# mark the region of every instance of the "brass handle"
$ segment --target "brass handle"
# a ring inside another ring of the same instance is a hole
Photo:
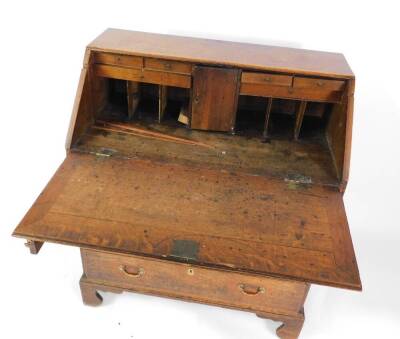
[[[123,273],[131,277],[137,278],[144,275],[145,271],[143,268],[138,268],[136,272],[129,272],[126,267],[125,265],[121,265],[119,268]]]
[[[253,286],[243,284],[239,284],[239,289],[240,287],[241,292],[247,295],[254,296],[256,295],[265,293],[265,288],[260,286],[255,287]]]

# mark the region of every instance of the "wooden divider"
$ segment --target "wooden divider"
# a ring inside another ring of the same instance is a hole
[[[264,139],[268,139],[268,132],[269,120],[271,112],[272,105],[273,99],[274,98],[270,98],[272,97],[268,98],[266,111],[264,127],[263,137]]]
[[[296,115],[296,119],[294,133],[294,139],[297,140],[298,140],[304,116],[307,104],[307,101],[301,101],[298,109]]]

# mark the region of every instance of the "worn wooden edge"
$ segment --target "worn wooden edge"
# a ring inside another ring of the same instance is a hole
[[[350,268],[354,275],[351,278],[356,289],[357,290],[362,291],[362,285],[355,253],[349,228],[347,223],[347,219],[343,200],[331,199],[330,204],[331,208],[327,210],[328,217],[331,221],[330,226],[331,235],[339,242],[343,245],[340,251],[336,248],[334,252],[334,256],[338,271],[344,272],[346,275]],[[342,219],[338,216],[337,211],[343,211],[346,218]],[[340,222],[346,222],[346,227],[339,227]]]
[[[346,119],[346,127],[345,140],[344,157],[342,175],[342,179],[339,188],[340,192],[344,193],[346,189],[349,178],[350,170],[350,164],[352,141],[353,118],[354,112],[354,104],[355,82],[355,78],[354,78],[348,82],[348,87],[347,94],[345,98],[347,100]]]
[[[269,315],[272,317],[279,317],[283,319],[286,317],[291,319],[294,318],[302,318],[302,312],[273,313],[261,312],[257,308],[232,306],[228,302],[224,303],[220,302],[216,302],[211,299],[206,300],[188,296],[181,296],[178,291],[176,294],[166,292],[162,292],[155,288],[145,287],[122,287],[117,284],[113,284],[109,282],[87,278],[84,272],[80,280],[80,285],[91,286],[94,291],[99,291],[119,293],[124,292],[122,291],[137,293],[153,296],[163,297],[165,298],[189,302],[220,307],[228,309],[238,310],[258,314],[256,315],[262,314],[262,317]],[[94,306],[98,306],[97,302]]]
[[[94,52],[101,52],[112,53],[154,58],[165,59],[176,61],[189,62],[203,65],[216,66],[223,66],[239,68],[245,71],[264,71],[279,74],[285,74],[302,75],[319,77],[323,78],[343,80],[353,79],[355,75],[351,75],[343,73],[333,73],[315,72],[307,70],[300,70],[295,68],[277,67],[266,67],[254,64],[250,66],[248,64],[223,62],[200,58],[192,58],[178,57],[171,55],[164,54],[146,53],[109,48],[100,48],[88,45],[89,49]]]
[[[208,39],[185,36],[172,35],[168,34],[161,34],[145,32],[139,32],[131,31],[134,33],[144,33],[155,36],[162,36],[171,37],[183,40],[190,39],[201,41],[210,42],[231,43],[237,45],[238,49],[241,47],[251,47],[260,48],[271,47],[291,51],[314,52],[321,53],[327,55],[336,55],[342,57],[349,70],[347,73],[333,72],[321,72],[304,69],[285,67],[265,67],[265,65],[252,64],[240,63],[208,58],[203,58],[199,57],[193,58],[186,57],[182,55],[175,55],[163,52],[164,53],[145,53],[125,48],[108,48],[100,47],[97,40],[102,37],[102,35],[110,31],[114,31],[129,32],[129,31],[120,29],[108,28],[101,34],[88,44],[87,48],[93,51],[106,52],[134,55],[145,57],[160,58],[175,61],[181,61],[204,64],[211,65],[235,67],[241,68],[244,70],[258,70],[293,74],[317,76],[329,78],[348,79],[354,78],[354,74],[342,53],[328,52],[305,49],[264,45],[244,42],[237,42],[225,40]]]
[[[90,68],[89,65],[91,61],[91,52],[89,48],[86,48],[84,56],[83,65],[81,71],[77,88],[71,116],[69,126],[65,143],[65,148],[68,152],[74,141],[74,133],[76,128],[76,124],[81,103],[82,96],[83,94],[84,84],[86,80],[89,76],[89,72]]]
[[[224,270],[225,271],[267,277],[283,280],[287,280],[305,283],[318,284],[318,285],[334,287],[358,291],[362,291],[361,283],[344,282],[336,283],[328,282],[323,280],[311,279],[307,280],[294,276],[253,270],[239,269],[235,269],[231,267],[222,265],[215,265],[207,263],[194,261],[190,261],[169,256],[169,257],[160,256],[143,253],[133,252],[115,249],[99,246],[93,246],[88,244],[80,243],[79,244],[66,241],[60,241],[59,239],[48,237],[44,238],[25,233],[21,233],[16,230],[11,235],[18,238],[35,238],[35,240],[70,246],[110,253],[128,255],[132,255],[145,258],[149,258],[189,264],[195,267],[200,267]]]

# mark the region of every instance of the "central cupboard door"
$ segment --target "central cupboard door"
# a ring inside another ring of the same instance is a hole
[[[192,109],[191,128],[195,129],[217,131],[233,131],[234,129],[236,111],[238,94],[238,84],[240,71],[237,69],[229,69],[213,67],[195,67],[193,75],[193,94]]]

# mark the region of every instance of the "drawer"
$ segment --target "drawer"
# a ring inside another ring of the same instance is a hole
[[[182,62],[165,60],[152,58],[145,58],[145,68],[150,69],[166,71],[171,72],[187,74],[191,74],[192,72],[192,66],[191,64]]]
[[[93,65],[93,73],[97,76],[116,79],[125,80],[135,81],[139,81],[143,78],[143,73],[142,69],[129,68],[123,67],[119,67],[108,65],[101,64]]]
[[[175,73],[171,73],[167,72],[137,69],[107,65],[97,64],[93,66],[94,74],[98,76],[117,79],[124,80],[134,81],[157,84],[176,87],[189,88],[191,87],[191,76],[189,75]]]
[[[151,83],[177,87],[187,88],[191,88],[191,76],[189,75],[174,73],[144,69],[143,73],[143,77],[141,81]]]
[[[341,91],[343,90],[345,85],[345,81],[339,80],[315,79],[317,78],[294,77],[293,87],[296,88],[313,89],[317,90],[336,91]]]
[[[259,84],[263,84],[277,86],[284,86],[288,87],[292,86],[292,81],[293,77],[288,75],[282,75],[263,73],[243,72],[242,74],[241,81],[242,83]]]
[[[138,56],[121,55],[117,54],[107,53],[95,53],[94,58],[94,63],[113,65],[128,67],[137,68],[142,68],[143,66],[143,58]]]
[[[299,88],[279,86],[266,86],[265,84],[247,83],[241,83],[240,90],[241,95],[257,96],[289,99],[313,101],[330,102],[336,103],[337,102],[341,102],[343,92],[323,89],[324,88]]]
[[[153,294],[230,307],[262,312],[269,312],[276,313],[283,312],[296,314],[302,306],[308,287],[306,283],[254,275],[245,274],[222,270],[204,268],[165,260],[154,259],[83,249],[82,256],[85,274],[89,280],[97,281],[124,289]]]

